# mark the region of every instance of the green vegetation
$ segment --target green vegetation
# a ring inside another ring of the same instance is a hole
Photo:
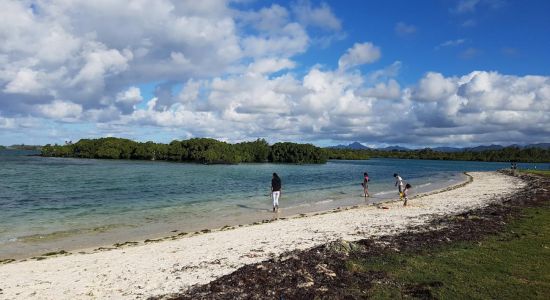
[[[528,169],[526,170],[520,170],[521,173],[526,173],[543,176],[546,177],[550,177],[550,170],[536,170]]]
[[[418,159],[445,160],[480,161],[491,162],[502,161],[507,162],[511,161],[522,162],[550,162],[550,150],[539,148],[531,148],[521,149],[518,147],[508,147],[497,150],[477,151],[443,152],[436,151],[429,148],[417,150],[397,150],[389,151],[370,149],[361,150],[339,149],[334,149],[326,148],[329,159],[366,159],[374,157],[381,158]]]
[[[282,143],[277,143],[272,146],[269,155],[269,161],[273,162],[292,163],[325,163],[327,159],[325,152],[318,148],[310,144],[299,144],[293,143],[286,142]]]
[[[277,143],[271,146],[262,138],[255,141],[232,144],[207,138],[197,138],[181,141],[175,140],[168,144],[161,144],[152,142],[140,143],[125,139],[111,137],[96,139],[83,139],[74,144],[58,145],[47,145],[42,148],[42,156],[51,157],[65,157],[111,159],[160,160],[165,160],[181,162],[193,162],[209,164],[224,163],[259,162],[310,163],[325,163],[327,158],[324,150],[309,144],[283,143]]]
[[[163,144],[151,142],[142,143],[124,139],[112,138],[83,139],[74,144],[58,145],[47,145],[41,148],[43,156],[109,159],[163,160],[212,164],[219,163],[265,162],[296,163],[323,163],[330,159],[361,160],[372,158],[426,159],[439,160],[487,161],[550,162],[550,150],[539,148],[533,148],[521,149],[517,147],[509,147],[498,150],[450,152],[439,152],[428,148],[419,150],[398,150],[388,151],[371,149],[359,150],[326,148],[322,149],[310,144],[300,144],[287,142],[270,145],[262,138],[255,141],[232,144],[208,138],[195,138],[181,141],[175,140],[168,144]],[[18,145],[19,149],[27,148],[35,150],[37,146]]]
[[[504,232],[495,236],[491,236],[480,242],[462,242],[427,250],[422,253],[401,253],[365,259],[349,259],[346,264],[348,270],[359,275],[369,272],[386,272],[390,277],[389,281],[375,283],[369,291],[369,298],[381,299],[400,298],[408,287],[428,290],[433,297],[441,299],[517,299],[526,297],[533,299],[547,299],[550,292],[550,207],[547,205],[541,208],[528,208],[524,210],[524,217],[510,223]]]
[[[326,148],[327,154],[330,160],[331,159],[354,160],[366,160],[370,158],[374,154],[373,151],[375,150],[362,150],[344,149],[340,149]]]
[[[0,150],[4,150],[7,148],[4,146],[0,145]]]

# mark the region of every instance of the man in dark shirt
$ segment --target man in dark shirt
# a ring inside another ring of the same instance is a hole
[[[278,212],[279,205],[278,201],[281,193],[282,185],[281,180],[277,173],[273,173],[273,175],[271,185],[271,189],[273,204],[273,212]]]

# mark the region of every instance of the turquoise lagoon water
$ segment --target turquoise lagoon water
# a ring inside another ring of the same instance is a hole
[[[149,161],[97,160],[28,156],[29,152],[13,151],[0,151],[0,258],[22,257],[62,249],[75,249],[169,235],[174,230],[189,232],[209,228],[248,223],[273,217],[269,193],[271,174],[276,171],[283,180],[283,193],[281,198],[282,216],[329,209],[347,205],[364,204],[361,185],[363,172],[368,171],[371,179],[369,204],[397,197],[392,174],[397,172],[415,187],[414,191],[418,193],[443,187],[465,180],[462,172],[493,170],[510,167],[508,163],[489,163],[446,161],[375,159],[364,161],[332,161],[321,165],[254,164],[226,165],[207,165]]]

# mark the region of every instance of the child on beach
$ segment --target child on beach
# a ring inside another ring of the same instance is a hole
[[[369,196],[370,196],[368,192],[368,183],[370,180],[367,172],[365,172],[364,175],[364,180],[362,184],[364,191],[364,196],[365,198]]]
[[[404,203],[403,205],[405,206],[407,205],[408,197],[409,192],[412,187],[411,185],[407,183],[405,186],[405,189],[403,191]]]
[[[278,212],[279,205],[278,201],[281,193],[282,185],[281,180],[277,173],[273,173],[272,181],[271,186],[271,194],[273,202],[273,212]]]
[[[400,174],[394,173],[393,177],[396,178],[395,186],[398,186],[398,190],[400,198],[401,201],[403,198],[403,185],[404,187],[403,179],[398,175]]]

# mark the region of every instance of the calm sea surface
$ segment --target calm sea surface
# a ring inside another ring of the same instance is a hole
[[[283,192],[280,202],[283,215],[329,209],[341,206],[365,203],[361,193],[362,173],[368,171],[371,179],[369,204],[397,197],[392,175],[395,171],[412,184],[416,193],[444,187],[464,180],[463,171],[495,170],[509,167],[508,163],[491,163],[413,160],[377,159],[365,161],[334,161],[321,165],[256,164],[224,165],[206,165],[164,162],[51,158],[28,156],[29,152],[15,151],[0,151],[0,258],[19,257],[62,249],[73,249],[168,235],[174,230],[190,232],[202,229],[241,224],[273,217],[269,193],[271,174],[276,171],[283,180]],[[539,168],[548,168],[548,164],[539,164]],[[534,166],[521,163],[520,167]]]

